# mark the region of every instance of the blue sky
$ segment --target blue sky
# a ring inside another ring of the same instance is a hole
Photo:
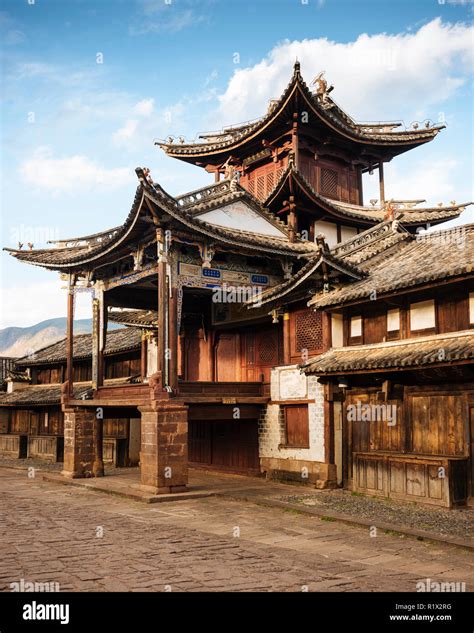
[[[45,240],[87,234],[121,224],[129,211],[137,182],[134,167],[150,166],[153,177],[174,195],[210,183],[209,175],[199,169],[166,158],[152,141],[171,134],[193,139],[198,133],[260,116],[265,112],[268,100],[279,96],[289,79],[296,55],[301,61],[303,75],[308,82],[322,69],[335,88],[331,96],[356,120],[403,120],[408,127],[413,121],[446,121],[448,126],[433,143],[394,160],[386,169],[388,196],[427,198],[429,203],[472,200],[472,78],[473,2],[462,0],[357,0],[129,0],[4,0],[0,14],[2,74],[1,129],[3,151],[1,168],[2,246],[16,246],[18,239],[43,247]],[[0,327],[32,324],[40,320],[65,314],[65,300],[57,274],[24,265],[2,252]],[[377,195],[374,181],[366,180],[366,200]],[[78,317],[88,316],[89,305],[83,300],[78,307]],[[462,221],[474,221],[473,212],[467,210]]]

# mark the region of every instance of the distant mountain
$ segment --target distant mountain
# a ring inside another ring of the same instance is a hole
[[[64,316],[60,318],[50,319],[29,327],[10,327],[0,330],[0,356],[4,356],[18,358],[43,348],[58,341],[65,337],[67,320]],[[81,319],[74,321],[74,334],[90,333],[92,328],[92,319]],[[119,326],[110,322],[109,328],[114,329]]]

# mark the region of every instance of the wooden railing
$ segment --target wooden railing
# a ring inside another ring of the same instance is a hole
[[[260,382],[214,382],[210,381],[194,382],[183,381],[179,383],[179,396],[187,395],[204,396],[231,396],[263,397],[264,393],[264,383]]]

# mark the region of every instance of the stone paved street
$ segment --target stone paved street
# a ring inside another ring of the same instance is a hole
[[[21,580],[39,582],[58,582],[61,590],[102,591],[219,591],[302,591],[305,585],[311,591],[415,591],[418,579],[464,582],[469,592],[474,585],[474,557],[470,551],[379,532],[375,538],[365,529],[279,509],[218,497],[149,505],[113,496],[28,478],[26,471],[0,468],[0,589],[9,591],[9,584]]]

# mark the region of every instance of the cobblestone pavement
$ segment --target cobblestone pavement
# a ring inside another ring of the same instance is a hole
[[[282,510],[219,497],[150,505],[89,491],[28,478],[26,472],[0,468],[0,590],[9,590],[10,583],[22,580],[36,582],[58,582],[61,590],[102,591],[303,591],[391,591],[416,591],[416,581],[428,578],[439,581],[465,582],[467,591],[474,587],[474,556],[466,550],[380,533],[372,538],[368,530]]]

